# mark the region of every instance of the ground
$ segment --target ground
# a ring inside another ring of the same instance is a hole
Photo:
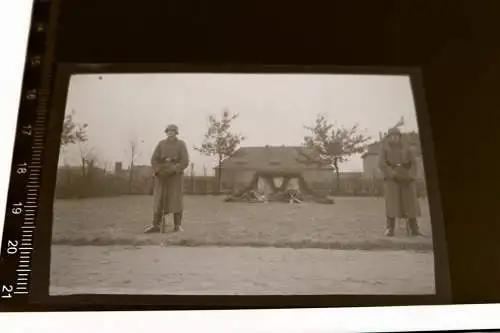
[[[430,223],[427,205],[422,202],[423,217],[420,222],[421,229],[428,237],[408,238],[404,236],[404,227],[398,227],[398,236],[392,239],[383,238],[384,223],[384,201],[380,198],[337,198],[334,206],[311,203],[297,205],[278,203],[261,204],[225,203],[222,196],[185,196],[184,232],[179,234],[149,235],[142,234],[143,227],[151,222],[152,197],[148,196],[126,196],[114,198],[75,200],[56,200],[54,210],[53,241],[51,267],[51,294],[79,293],[176,294],[322,294],[354,293],[369,294],[434,293],[434,272]]]
[[[223,197],[213,196],[185,196],[184,232],[180,234],[154,235],[142,235],[143,228],[152,221],[152,196],[124,196],[115,198],[75,200],[56,200],[54,210],[53,244],[68,245],[158,245],[166,242],[170,245],[204,246],[206,245],[291,247],[296,248],[379,249],[405,249],[432,250],[430,220],[427,205],[422,201],[423,214],[420,224],[422,232],[430,237],[410,239],[404,236],[404,228],[399,226],[397,238],[389,239],[383,236],[385,224],[384,209],[384,200],[380,198],[336,198],[336,204],[328,205],[313,203],[298,204],[270,203],[266,204],[230,203],[223,202]],[[167,221],[172,229],[171,218]]]
[[[234,248],[214,247],[170,247],[148,246],[137,248],[118,246],[54,246],[50,294],[87,293],[116,294],[188,294],[196,295],[209,294],[398,294],[434,294],[433,254],[429,253],[418,253],[403,251],[374,251],[306,249],[255,248],[241,247]]]

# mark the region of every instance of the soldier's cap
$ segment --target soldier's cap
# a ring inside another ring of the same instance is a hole
[[[175,132],[177,134],[179,133],[178,126],[173,124],[171,124],[167,126],[165,130],[165,133],[171,131]]]
[[[389,129],[387,134],[388,136],[393,135],[400,135],[401,137],[401,132],[399,128],[395,127],[393,127]]]

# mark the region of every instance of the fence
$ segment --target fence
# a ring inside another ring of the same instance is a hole
[[[151,195],[153,192],[153,177],[136,177],[131,180],[126,176],[103,172],[102,170],[97,169],[88,171],[84,178],[79,170],[67,171],[59,171],[57,179],[55,193],[55,198],[82,198],[116,196],[133,194],[136,195]],[[334,196],[383,196],[384,192],[383,180],[369,180],[361,178],[351,178],[349,179],[342,179],[338,184],[321,182],[309,184],[312,189],[318,192],[328,194]],[[212,176],[185,176],[183,180],[184,192],[187,195],[211,195],[217,191],[217,179]],[[421,182],[417,182],[417,192],[419,197],[426,197],[426,192],[425,184]],[[227,188],[223,187],[223,193],[228,192]]]
[[[185,176],[183,185],[185,194],[196,195],[207,195],[215,193],[217,190],[217,179],[212,176]]]
[[[115,196],[126,195],[151,195],[153,192],[154,179],[152,177],[137,175],[130,179],[128,174],[124,173],[119,175],[112,173],[107,173],[98,169],[89,170],[84,177],[81,171],[76,169],[68,170],[62,169],[58,171],[55,192],[55,197],[59,199],[68,199]],[[217,183],[215,177],[195,177],[185,176],[183,180],[184,193],[190,195],[205,195],[214,193],[217,188]]]
[[[96,197],[117,196],[127,192],[128,188],[128,182],[121,178],[114,175],[103,172],[99,170],[89,169],[84,176],[79,172],[67,170],[59,170],[55,190],[55,198],[79,198]]]
[[[335,181],[333,184],[328,184],[329,188],[329,194],[333,196],[384,196],[384,181],[381,179],[374,179],[355,178],[349,179],[341,180],[338,185]],[[416,186],[417,196],[422,198],[423,197],[427,197],[426,187],[424,181],[417,181]],[[318,184],[317,186],[326,186],[324,185]]]

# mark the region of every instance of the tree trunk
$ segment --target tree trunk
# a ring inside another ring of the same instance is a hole
[[[85,158],[81,158],[81,162],[82,178],[85,179],[86,177],[86,162]]]
[[[191,175],[190,174],[191,182],[191,194],[195,194],[195,186],[194,169],[194,163],[191,163],[190,167]]]
[[[338,160],[336,158],[334,161],[334,166],[336,178],[336,186],[337,194],[339,194],[340,190],[340,177],[338,164]]]
[[[78,183],[76,194],[78,198],[82,198],[85,197],[86,189],[85,190],[86,179],[86,175],[85,158],[83,157],[81,157],[81,180],[76,182]]]
[[[132,192],[133,176],[133,170],[134,166],[133,161],[130,165],[129,176],[128,193],[131,194]]]
[[[223,157],[219,156],[218,165],[217,183],[217,194],[219,194],[221,193],[221,189],[222,169],[222,158]]]

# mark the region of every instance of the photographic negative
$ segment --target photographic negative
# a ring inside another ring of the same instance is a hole
[[[436,295],[435,225],[440,213],[431,202],[438,194],[428,185],[432,151],[423,149],[425,129],[421,128],[410,74],[396,74],[278,70],[272,71],[107,71],[94,68],[90,73],[74,72],[68,80],[64,118],[61,122],[60,149],[54,195],[50,279],[50,295],[94,294],[149,295]]]

